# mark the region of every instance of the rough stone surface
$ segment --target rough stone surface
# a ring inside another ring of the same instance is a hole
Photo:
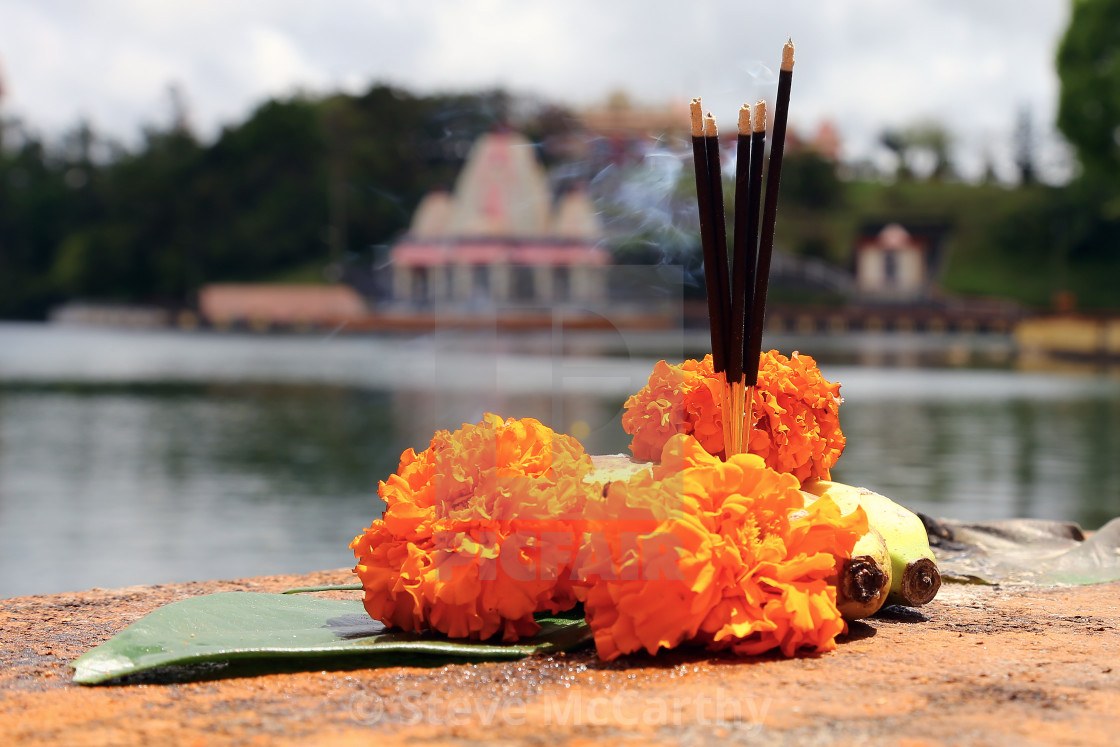
[[[72,684],[68,662],[158,606],[193,595],[228,590],[277,591],[295,586],[351,582],[348,570],[307,575],[127,588],[0,600],[0,744],[130,745],[135,744],[276,744],[369,745],[468,743],[485,744],[748,744],[1115,744],[1120,724],[1120,584],[1067,588],[944,586],[935,602],[917,610],[888,608],[887,613],[854,625],[836,652],[817,657],[736,659],[690,651],[598,662],[593,650],[505,663],[284,673],[165,684],[88,687]]]

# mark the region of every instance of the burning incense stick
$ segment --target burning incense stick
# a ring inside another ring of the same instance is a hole
[[[713,359],[713,366],[717,372],[726,371],[726,315],[723,310],[727,302],[726,280],[720,280],[725,274],[726,260],[721,265],[716,246],[715,211],[713,205],[712,179],[709,171],[708,140],[704,132],[704,121],[700,99],[696,98],[691,101],[692,138],[701,243],[703,253]],[[719,201],[722,206],[722,190],[720,186]],[[716,161],[718,166],[718,151]],[[724,289],[721,293],[721,283]]]
[[[702,249],[704,257],[714,373],[723,377],[721,404],[725,455],[729,456],[748,451],[750,434],[753,429],[753,395],[757,380],[779,188],[795,48],[791,40],[784,45],[776,104],[772,147],[765,183],[765,199],[760,220],[765,154],[766,104],[760,100],[752,112],[745,104],[740,111],[734,211],[733,265],[729,272],[718,136],[713,116],[703,116],[699,97],[690,102],[692,137]]]
[[[755,283],[755,294],[747,347],[744,357],[744,370],[747,386],[757,385],[758,360],[760,355],[768,281],[773,247],[778,195],[780,181],[794,59],[794,46],[791,39],[784,45],[776,99],[772,140],[766,183]]]
[[[732,440],[727,453],[744,453],[749,446],[750,414],[749,405],[753,398],[753,385],[757,378],[757,356],[750,358],[746,331],[753,326],[758,249],[759,223],[765,148],[766,107],[764,99],[755,104],[753,117],[745,104],[740,111],[738,143],[742,161],[738,164],[736,181],[734,263],[733,275],[731,360],[728,371],[732,387]]]
[[[747,205],[748,184],[752,168],[750,148],[750,107],[744,103],[739,112],[736,148],[736,164],[734,208],[731,283],[731,316],[728,337],[729,356],[727,375],[728,399],[731,405],[725,419],[730,422],[725,427],[725,455],[730,456],[742,452],[743,420],[743,347],[745,343],[746,314],[749,307],[746,290],[753,289],[756,240],[752,241],[744,230],[743,216]]]
[[[755,286],[747,289],[745,297],[748,310],[745,315],[753,320],[754,310],[753,305],[758,283],[765,285],[766,279],[759,279],[757,262],[759,247],[760,208],[762,200],[762,191],[766,137],[767,109],[765,100],[759,100],[754,107],[750,143],[751,172],[749,176],[746,218],[747,225],[746,232],[750,242],[750,252],[749,259],[752,264],[752,280]],[[754,361],[744,358],[744,368]]]
[[[726,236],[726,223],[723,198],[722,179],[718,133],[714,117],[709,112],[704,118],[704,135],[711,200],[714,241],[714,259],[716,266],[716,287],[723,327],[720,336],[720,344],[723,349],[722,360],[718,363],[713,351],[713,369],[715,374],[722,375],[723,380],[721,401],[722,425],[726,455],[732,440],[732,396],[730,380],[727,376],[727,364],[731,354],[729,342],[731,318],[730,284]]]
[[[752,168],[750,145],[750,107],[745,103],[739,111],[737,140],[732,255],[730,346],[730,356],[728,362],[728,380],[733,384],[742,380],[743,358],[742,351],[745,339],[745,320],[749,306],[747,300],[748,290],[753,290],[757,243],[757,236],[753,242],[748,236],[743,218],[747,211],[748,199],[748,185]]]
[[[730,315],[730,287],[726,237],[726,221],[724,208],[720,150],[718,133],[714,117],[709,112],[704,118],[704,134],[710,190],[713,233],[714,241],[714,258],[716,265],[717,294],[722,322],[721,338],[723,349],[721,365],[716,365],[713,356],[713,365],[716,373],[726,373],[726,365],[728,357],[727,332]]]

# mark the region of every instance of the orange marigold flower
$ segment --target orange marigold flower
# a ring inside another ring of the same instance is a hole
[[[788,358],[773,350],[761,354],[758,379],[753,401],[754,422],[749,441],[749,452],[762,456],[767,465],[780,472],[791,473],[802,481],[814,477],[826,479],[843,450],[846,441],[839,424],[839,384],[825,381],[812,357],[795,353]],[[631,450],[636,459],[656,460],[670,436],[679,433],[694,435],[708,453],[722,457],[725,451],[721,405],[723,377],[714,374],[710,354],[700,361],[690,360],[676,366],[662,361],[656,365],[647,385],[626,402],[622,423],[625,431],[632,435]]]
[[[581,535],[578,520],[587,498],[598,487],[584,481],[593,464],[576,439],[554,432],[535,419],[507,420],[488,413],[480,423],[451,432],[437,431],[428,449],[418,454],[409,448],[402,454],[398,471],[380,484],[379,493],[386,503],[384,515],[350,543],[358,562],[355,569],[364,587],[364,605],[371,616],[390,626],[418,632],[430,627],[451,636],[485,639],[499,633],[508,641],[537,632],[533,612],[567,610],[577,603],[569,570]]]
[[[647,385],[641,390],[628,398],[622,420],[623,430],[633,436],[630,448],[636,459],[656,461],[669,437],[679,432],[695,436],[709,453],[723,455],[724,449],[720,401],[723,381],[713,373],[711,355],[699,361],[689,359],[678,365],[672,365],[663,360],[655,364]]]
[[[847,629],[836,605],[835,587],[827,580],[837,572],[838,559],[849,557],[856,540],[867,531],[866,515],[860,510],[843,516],[835,503],[817,500],[806,507],[795,477],[771,470],[758,455],[735,455],[725,462],[709,454],[695,438],[680,433],[669,438],[654,474],[642,473],[628,482],[612,482],[603,500],[589,504],[588,536],[598,538],[599,548],[582,550],[574,574],[588,585],[579,589],[600,657],[608,660],[641,649],[651,653],[687,642],[748,656],[777,648],[789,657],[803,649],[826,651],[834,649],[836,636]]]

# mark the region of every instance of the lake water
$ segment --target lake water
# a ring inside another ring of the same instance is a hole
[[[592,453],[621,453],[629,443],[618,422],[625,396],[643,386],[654,361],[697,354],[707,342],[701,333],[546,333],[517,336],[448,332],[411,338],[364,336],[261,336],[161,331],[134,332],[0,323],[0,597],[88,588],[308,571],[351,565],[348,542],[381,511],[376,484],[393,471],[405,447],[423,448],[434,430],[476,421],[486,411],[539,418],[559,430],[577,432]],[[1120,512],[1120,376],[1100,371],[1043,372],[1018,370],[1005,338],[874,337],[768,340],[786,354],[795,348],[818,357],[827,378],[842,382],[841,420],[849,445],[833,473],[837,479],[874,488],[920,511],[953,518],[996,519],[1016,516],[1071,519],[1094,528]]]

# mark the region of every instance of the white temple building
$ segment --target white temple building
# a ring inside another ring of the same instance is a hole
[[[855,254],[855,278],[857,290],[866,297],[895,301],[912,301],[927,295],[932,281],[930,248],[927,240],[913,236],[899,224],[893,223],[884,227],[878,235],[866,238],[857,243]]]
[[[393,302],[412,306],[461,305],[465,308],[501,305],[597,305],[606,301],[606,269],[611,255],[601,246],[602,226],[586,192],[571,190],[554,202],[546,177],[529,140],[514,132],[495,132],[476,140],[451,193],[439,191],[426,195],[415,212],[409,231],[391,250]]]

